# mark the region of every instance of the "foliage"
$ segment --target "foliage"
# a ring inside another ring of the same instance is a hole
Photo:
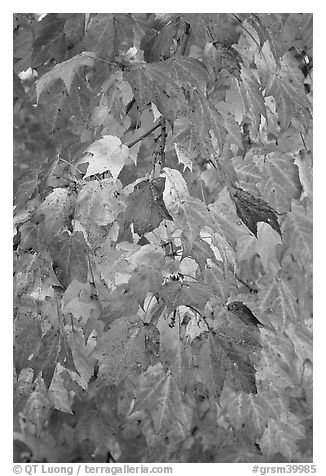
[[[312,457],[312,94],[312,14],[87,14],[14,14],[14,77],[15,183],[14,236],[15,295],[14,326],[14,432],[16,461],[74,462],[78,461],[157,462],[310,462]]]

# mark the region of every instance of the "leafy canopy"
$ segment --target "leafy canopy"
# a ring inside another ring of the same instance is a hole
[[[312,457],[312,218],[312,14],[232,14],[52,13],[39,18],[38,14],[14,14],[14,161],[15,183],[14,236],[15,288],[14,333],[14,415],[15,461],[23,462],[28,448],[28,461],[65,462],[310,462]]]

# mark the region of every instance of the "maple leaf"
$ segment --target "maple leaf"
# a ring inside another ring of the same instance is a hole
[[[234,315],[241,320],[244,324],[257,326],[259,325],[263,325],[254,315],[250,309],[241,302],[239,301],[234,301],[230,303],[229,303],[227,309]]]
[[[42,378],[39,374],[33,385],[33,389],[31,394],[25,405],[24,412],[27,420],[35,426],[37,436],[40,436],[45,424],[49,418],[52,405],[46,394],[46,389]]]
[[[52,83],[45,92],[41,95],[38,103],[42,108],[42,113],[44,124],[47,130],[50,135],[50,139],[57,138],[62,138],[66,137],[67,129],[72,113],[71,110],[71,105],[68,99],[68,93],[63,84],[60,81]]]
[[[132,100],[134,96],[131,87],[128,82],[123,80],[123,76],[121,71],[118,71],[111,75],[103,84],[101,89],[102,95],[99,105],[94,108],[93,115],[97,125],[106,123],[105,119],[110,115],[122,125],[125,118],[125,109]]]
[[[28,317],[24,316],[25,317],[16,318],[14,322],[14,332],[13,336],[14,340],[14,365],[18,373],[28,366],[28,358],[32,355],[34,350],[39,344],[40,338],[42,333],[41,328],[41,322],[37,319],[32,319]],[[26,339],[26,335],[30,336]]]
[[[126,209],[123,215],[124,228],[126,229],[132,222],[134,226],[134,230],[137,234],[142,235],[153,230],[158,227],[162,220],[173,220],[167,209],[163,200],[163,193],[165,185],[165,177],[158,177],[151,180],[141,181],[135,186],[134,190],[127,198],[127,202]]]
[[[206,205],[199,199],[189,196],[185,196],[175,203],[174,210],[171,209],[176,223],[176,227],[180,227],[182,231],[182,238],[185,255],[189,254],[192,248],[194,242],[199,235],[202,228],[210,225],[211,219]],[[176,193],[179,194],[178,190]]]
[[[151,28],[148,30],[147,34],[142,37],[140,45],[141,50],[144,52],[144,58],[146,62],[155,62],[170,57],[171,53],[171,49],[175,48],[173,41],[178,30],[178,21],[175,17],[174,19],[167,18],[161,19],[160,17],[159,25],[153,24]],[[164,22],[163,27],[161,22]]]
[[[234,275],[230,270],[224,270],[222,267],[220,262],[218,262],[213,265],[207,266],[204,273],[204,279],[206,283],[213,291],[215,296],[217,296],[224,305],[227,302],[228,298],[232,291],[232,289],[236,289],[236,283]]]
[[[263,164],[257,163],[258,169],[259,167],[265,179],[257,184],[261,194],[271,205],[274,209],[280,213],[287,213],[290,209],[292,199],[299,199],[302,188],[300,182],[298,169],[290,155],[273,152],[268,154]]]
[[[284,46],[281,40],[281,37],[278,33],[282,27],[281,22],[277,16],[273,14],[264,14],[260,15],[254,14],[245,14],[241,17],[245,17],[249,24],[253,26],[258,35],[260,41],[260,45],[264,45],[267,40],[273,54],[275,62],[279,63],[279,58],[281,57],[285,50]]]
[[[191,257],[198,263],[200,268],[203,273],[206,268],[208,258],[213,261],[217,261],[216,260],[214,253],[212,249],[207,242],[198,237],[194,242],[192,247],[190,251],[183,250],[182,258],[187,257]]]
[[[115,136],[107,135],[98,140],[88,147],[86,156],[80,160],[80,163],[88,162],[89,164],[84,178],[97,174],[100,174],[109,170],[114,179],[116,180],[125,164],[129,154],[129,150],[127,146],[122,144],[119,138]]]
[[[237,123],[241,124],[246,115],[252,119],[252,132],[254,136],[258,133],[262,115],[267,121],[267,113],[261,86],[250,70],[248,70],[242,66],[241,69],[241,75],[239,79],[234,78],[230,78],[230,88],[227,93],[227,103],[232,105],[232,111],[237,122]]]
[[[122,190],[121,182],[112,178],[108,178],[100,181],[93,181],[86,183],[77,196],[75,208],[75,219],[79,220],[82,225],[87,229],[92,224],[103,226],[113,222],[124,208],[124,204],[120,198]]]
[[[35,68],[43,64],[47,61],[54,61],[58,63],[63,60],[66,50],[64,27],[65,19],[59,17],[59,15],[50,13],[44,16],[37,26],[34,32],[34,37],[32,55],[32,64],[31,66]]]
[[[32,386],[34,373],[32,368],[25,368],[21,370],[21,371],[16,382],[14,382],[14,404],[13,406],[14,412],[19,412],[23,411],[26,402],[30,395]]]
[[[169,209],[174,210],[179,202],[190,197],[188,189],[187,184],[181,173],[178,170],[165,167],[163,169],[166,178],[164,191],[163,198],[164,196],[164,201]]]
[[[134,23],[131,14],[98,13],[91,17],[86,29],[86,34],[84,40],[85,47],[90,51],[93,51],[99,58],[111,61],[118,53],[126,51],[133,46],[133,25]]]
[[[195,91],[193,95],[193,103],[194,111],[191,118],[193,126],[197,135],[199,144],[211,137],[211,131],[212,131],[219,147],[222,150],[226,135],[225,130],[225,123],[222,115],[206,97],[202,93]]]
[[[176,384],[172,375],[170,374],[167,375],[160,362],[154,366],[149,368],[143,377],[141,385],[136,395],[136,399],[133,413],[139,412],[143,410],[150,413],[154,423],[154,432],[162,438],[167,434],[171,432],[176,433],[183,440],[189,432],[191,419],[188,414],[187,410],[182,398],[182,395]]]
[[[32,368],[35,376],[39,375],[42,372],[43,379],[46,386],[49,387],[53,378],[56,366],[58,362],[63,366],[75,372],[76,369],[72,360],[71,353],[63,341],[59,329],[51,326],[47,333],[39,333],[38,337],[31,341],[29,345],[33,345],[33,348],[29,348],[28,366]],[[19,323],[22,327],[27,323],[23,321]],[[24,353],[20,356],[24,358]]]
[[[73,414],[71,407],[67,390],[65,387],[65,382],[63,378],[60,374],[58,369],[61,367],[59,363],[55,372],[50,386],[48,390],[48,397],[51,402],[55,408],[61,411],[66,413]],[[62,370],[64,368],[61,366]]]
[[[190,171],[192,171],[193,163],[193,159],[191,155],[183,146],[177,143],[174,143],[174,147],[177,155],[178,160],[181,165],[182,163],[184,167],[184,171],[188,167]]]
[[[255,370],[250,360],[250,355],[256,347],[256,351],[259,346],[255,340],[246,340],[246,334],[240,332],[236,333],[234,327],[232,332],[220,329],[216,331],[206,331],[192,341],[191,350],[194,360],[194,368],[197,373],[197,378],[204,383],[209,391],[210,397],[219,399],[226,379],[236,391],[242,390],[248,393],[256,393]]]
[[[268,457],[272,457],[278,452],[285,456],[288,461],[293,461],[298,457],[299,451],[296,441],[305,438],[305,431],[303,425],[299,423],[299,418],[292,413],[290,417],[286,421],[270,420],[268,426],[259,441],[260,448],[264,455]]]
[[[220,404],[228,413],[233,428],[238,431],[244,428],[248,436],[252,436],[255,439],[263,434],[266,427],[270,419],[278,420],[281,416],[282,412],[282,405],[277,394],[272,391],[263,391],[254,395],[242,392],[238,393],[225,386],[221,395]]]
[[[174,56],[174,57],[165,61],[164,64],[169,72],[173,80],[180,85],[184,86],[188,84],[195,88],[203,94],[206,95],[206,87],[209,80],[209,74],[207,69],[204,64],[196,59],[190,57],[182,56]]]
[[[86,388],[88,383],[94,372],[94,365],[95,361],[91,354],[92,347],[86,344],[85,343],[85,339],[83,331],[80,327],[69,328],[67,325],[66,329],[66,336],[67,342],[70,348],[73,359],[74,364],[80,378],[78,381],[79,385],[83,388]]]
[[[191,282],[169,281],[161,287],[160,297],[169,309],[173,310],[182,305],[189,306],[199,312],[203,311],[206,304],[212,295],[212,291],[206,285],[196,282]]]
[[[48,235],[57,234],[66,223],[74,209],[75,197],[69,193],[69,190],[65,188],[56,188],[50,193],[39,207],[36,213],[38,215],[44,215],[44,226],[45,230]]]
[[[16,210],[18,210],[24,206],[25,204],[31,197],[35,191],[39,183],[39,175],[37,170],[32,170],[25,174],[24,176],[19,182],[19,186],[15,193],[14,199],[14,203],[16,207]]]
[[[162,285],[163,277],[161,270],[153,266],[147,266],[141,265],[136,268],[127,284],[121,285],[125,288],[125,293],[133,298],[142,305],[147,294],[151,292],[154,294],[160,291],[161,285]]]
[[[56,241],[51,243],[51,252],[56,264],[59,268],[59,278],[65,287],[68,287],[73,278],[75,278],[84,283],[87,279],[88,265],[87,259],[88,247],[82,232],[76,232],[73,234],[65,232],[60,235]]]
[[[84,52],[64,62],[58,64],[53,67],[49,72],[42,75],[40,79],[39,79],[36,84],[37,102],[39,99],[40,95],[48,89],[51,84],[59,79],[63,81],[69,95],[71,87],[74,78],[79,69],[84,66],[93,66],[95,56],[94,52],[88,51],[90,52]]]
[[[230,191],[230,195],[236,206],[237,214],[253,234],[257,237],[257,223],[261,221],[266,222],[282,237],[280,227],[275,212],[264,200],[255,197],[249,193],[233,185],[229,190]]]
[[[159,320],[158,327],[160,334],[160,361],[165,368],[170,371],[177,384],[179,389],[184,392],[191,387],[192,381],[192,375],[191,362],[192,358],[189,344],[182,339],[180,339],[178,326],[170,327],[166,318]]]
[[[258,293],[258,300],[261,311],[264,313],[266,320],[270,321],[275,328],[280,330],[284,330],[289,322],[297,322],[298,308],[296,295],[290,284],[281,278],[280,272],[275,276],[265,276],[260,279],[258,283],[259,288]]]
[[[14,106],[16,191],[14,225],[15,293],[14,344],[14,413],[16,430],[15,459],[22,461],[21,448],[29,447],[33,461],[128,461],[225,462],[304,461],[311,458],[312,370],[312,208],[312,130],[312,14],[202,14],[82,13],[78,14],[14,14]],[[166,157],[160,174],[149,174],[151,158],[160,146]],[[42,157],[50,157],[40,169],[20,179],[23,170]],[[54,149],[61,155],[51,162]]]
[[[247,432],[241,430],[237,433],[237,437],[230,444],[226,444],[221,450],[218,454],[218,463],[251,463],[256,464],[264,461],[264,457],[261,454],[257,447],[246,433]]]
[[[217,229],[220,235],[224,237],[229,244],[235,249],[236,244],[239,239],[245,235],[248,236],[248,232],[247,228],[238,217],[236,210],[235,204],[231,198],[229,192],[225,186],[219,194],[217,200],[208,206],[211,222],[213,219],[214,229]]]
[[[266,42],[262,49],[263,58],[257,58],[256,61],[263,87],[265,90],[265,96],[274,96],[280,124],[282,130],[286,130],[295,116],[300,112],[310,120],[311,105],[303,86],[302,74],[296,63],[294,63],[291,53],[287,53],[281,58],[280,65],[276,64],[275,60],[270,51],[268,42]]]
[[[37,254],[22,254],[19,260],[19,269],[15,276],[15,283],[16,287],[15,292],[18,297],[26,294],[39,301],[43,301],[50,292],[52,286],[61,286],[53,270],[52,264],[52,260],[48,252],[44,251]]]
[[[131,375],[138,375],[158,358],[159,334],[157,329],[152,325],[145,325],[140,321],[133,318],[123,317],[114,321],[111,325],[109,330],[100,338],[95,349],[90,356],[99,360],[99,379],[103,382],[117,385],[127,377]]]
[[[62,309],[64,314],[71,313],[76,319],[80,321],[82,325],[85,325],[90,318],[98,317],[99,313],[98,304],[92,297],[90,288],[89,283],[81,283],[74,279],[69,285],[64,294],[62,298]]]
[[[259,195],[258,184],[263,181],[263,177],[258,167],[254,163],[250,154],[247,153],[244,159],[239,156],[232,158],[232,164],[236,172],[239,186],[246,191],[254,195]]]
[[[306,207],[297,203],[293,202],[291,209],[287,216],[284,226],[284,232],[283,230],[285,252],[290,254],[295,257],[296,261],[300,263],[301,267],[309,272],[312,272],[313,254],[313,233],[312,212],[307,205]]]
[[[141,109],[149,103],[154,103],[161,114],[172,123],[180,111],[185,111],[188,107],[185,97],[178,82],[172,77],[166,62],[141,65],[135,65],[123,76],[130,84],[133,90],[137,104]]]
[[[192,163],[194,164],[199,154],[199,151],[197,146],[198,140],[195,128],[188,117],[178,117],[174,122],[174,134],[172,138],[167,140],[167,147],[172,147],[176,152],[175,144],[179,144],[177,148],[182,148],[182,153],[187,154]]]

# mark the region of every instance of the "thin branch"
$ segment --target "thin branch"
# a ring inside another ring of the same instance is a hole
[[[59,155],[58,154],[58,159],[63,162],[67,164],[68,165],[73,168],[74,166],[78,172],[82,174],[86,173],[84,172],[83,172],[75,165],[69,162],[64,159]]]
[[[300,136],[302,141],[305,148],[306,150],[307,148],[307,147],[303,136],[300,130],[299,132]]]
[[[161,126],[161,122],[160,121],[156,124],[153,124],[155,125],[143,134],[137,138],[129,142],[128,141],[123,144],[127,146],[130,148],[147,136]]]
[[[102,62],[103,62],[109,65],[117,65],[123,67],[121,68],[125,68],[127,65],[124,64],[117,61],[110,62],[101,58],[93,57],[95,56],[88,55],[84,53],[81,53],[77,56],[81,56],[85,57]]]
[[[235,274],[236,279],[240,282],[246,287],[251,291],[249,292],[253,292],[257,293],[258,291],[258,290],[252,287],[246,282],[240,278]]]
[[[184,30],[182,35],[180,39],[179,40],[179,44],[177,50],[177,54],[180,55],[184,55],[187,48],[189,38],[190,30],[190,25],[189,23],[185,23],[184,26]]]

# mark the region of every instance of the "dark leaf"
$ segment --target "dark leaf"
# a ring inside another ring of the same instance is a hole
[[[249,308],[241,302],[239,301],[234,301],[230,303],[229,303],[227,307],[230,312],[235,316],[241,320],[244,324],[257,326],[259,325],[263,326],[263,324],[257,319]]]
[[[111,61],[119,52],[123,53],[133,46],[133,21],[130,14],[99,13],[93,16],[88,23],[84,42],[86,50],[95,52],[99,58]]]
[[[160,297],[166,304],[171,311],[182,305],[191,307],[201,313],[204,309],[206,304],[213,295],[211,289],[206,285],[196,282],[168,281],[162,288],[160,292]]]
[[[198,375],[198,379],[206,385],[212,398],[219,398],[223,389],[224,383],[227,380],[235,390],[250,393],[256,393],[255,373],[255,369],[250,360],[250,356],[254,351],[259,349],[256,341],[252,340],[251,336],[242,333],[234,328],[221,328],[216,331],[206,331],[194,339],[191,345],[192,351],[194,358],[194,367]]]
[[[229,189],[232,200],[236,206],[236,210],[238,215],[251,232],[257,237],[257,222],[266,222],[282,237],[281,231],[275,211],[263,200],[254,196],[240,188],[233,186]]]
[[[35,191],[39,183],[38,173],[37,170],[31,170],[19,180],[19,183],[17,184],[17,188],[14,199],[14,204],[17,210],[24,206],[31,197]]]
[[[153,230],[158,227],[164,219],[173,220],[166,208],[163,198],[163,194],[165,183],[165,178],[159,177],[152,180],[144,181],[137,184],[134,191],[127,197],[127,207],[124,216],[124,224],[125,230],[132,222],[134,225],[134,230],[137,234],[142,235]]]
[[[35,36],[33,44],[32,63],[34,68],[48,61],[53,60],[60,63],[64,57],[66,44],[65,43],[65,36],[64,29],[65,19],[58,18],[57,14],[48,14],[36,25],[35,32]]]
[[[88,252],[88,246],[82,233],[83,232],[77,232],[70,236],[67,231],[60,235],[58,239],[51,244],[51,253],[53,257],[55,265],[59,268],[57,272],[59,279],[66,288],[74,278],[82,282],[85,282],[87,278],[88,268],[87,256]]]

